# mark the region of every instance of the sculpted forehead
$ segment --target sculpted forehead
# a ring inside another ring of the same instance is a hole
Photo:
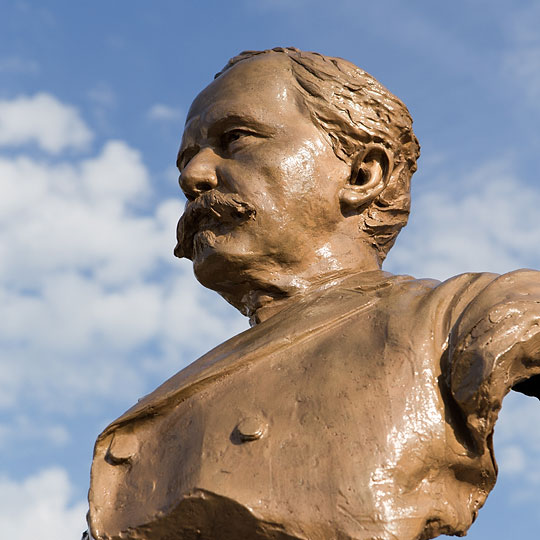
[[[193,102],[187,117],[186,126],[196,120],[200,120],[204,123],[210,123],[225,114],[256,116],[263,120],[272,121],[286,113],[289,108],[297,105],[298,95],[295,82],[291,72],[290,60],[280,54],[269,53],[242,61],[227,71],[215,80],[202,91]]]

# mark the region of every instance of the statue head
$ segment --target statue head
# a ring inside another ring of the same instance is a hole
[[[245,297],[255,289],[264,289],[268,295],[296,287],[294,283],[306,284],[334,271],[357,271],[378,269],[400,230],[407,222],[410,205],[410,180],[415,169],[420,147],[412,130],[412,120],[404,104],[367,73],[345,60],[290,48],[278,48],[265,51],[249,51],[232,58],[211,84],[196,98],[188,114],[185,131],[178,157],[180,184],[188,200],[186,210],[179,223],[176,255],[193,259],[195,274],[201,283],[216,290],[245,312]]]

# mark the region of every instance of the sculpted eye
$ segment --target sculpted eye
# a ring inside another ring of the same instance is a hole
[[[235,142],[254,135],[252,132],[242,129],[233,129],[226,132],[222,135],[221,140],[222,147],[225,149],[229,149]]]

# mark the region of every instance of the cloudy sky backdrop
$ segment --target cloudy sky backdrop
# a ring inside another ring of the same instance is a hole
[[[423,152],[413,190],[413,215],[384,267],[389,271],[443,279],[466,270],[503,272],[519,267],[540,268],[540,191],[538,167],[540,137],[540,3],[534,0],[419,1],[307,0],[106,0],[89,2],[0,0],[0,385],[0,536],[12,540],[77,540],[85,527],[86,495],[93,443],[98,433],[141,396],[213,346],[247,327],[247,321],[216,295],[199,287],[187,262],[172,258],[175,224],[184,204],[173,165],[188,104],[230,57],[243,50],[291,45],[347,58],[367,70],[406,102],[412,112]],[[495,434],[501,472],[498,485],[469,535],[469,539],[537,539],[540,521],[540,404],[522,396],[509,396]]]

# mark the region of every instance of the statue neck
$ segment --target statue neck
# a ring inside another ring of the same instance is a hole
[[[239,273],[235,283],[228,282],[226,289],[219,286],[215,288],[225,299],[249,318],[252,326],[268,318],[290,304],[295,302],[311,291],[331,286],[350,275],[382,269],[380,263],[373,248],[361,242],[354,243],[349,240],[347,249],[340,253],[329,244],[318,250],[312,252],[313,256],[295,265],[281,265],[265,259],[264,264],[255,264]],[[338,247],[344,247],[343,241]]]

